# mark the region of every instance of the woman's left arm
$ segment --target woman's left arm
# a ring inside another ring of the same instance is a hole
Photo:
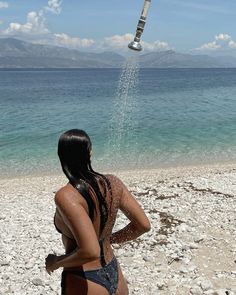
[[[77,194],[70,193],[65,189],[63,188],[57,192],[55,196],[55,202],[60,213],[64,221],[69,228],[73,235],[76,241],[79,246],[75,250],[68,254],[57,256],[53,254],[49,254],[46,260],[46,269],[49,274],[53,271],[61,267],[76,267],[99,258],[100,252],[100,248],[96,233],[90,218],[86,210],[80,202]]]

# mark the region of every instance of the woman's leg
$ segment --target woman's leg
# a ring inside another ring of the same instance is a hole
[[[118,286],[116,293],[116,295],[127,295],[129,294],[127,282],[123,275],[122,271],[118,262],[119,279]]]

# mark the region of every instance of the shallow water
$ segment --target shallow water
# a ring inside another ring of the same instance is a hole
[[[125,101],[119,103],[119,80],[121,76],[121,69],[77,69],[75,70],[24,70],[0,71],[0,157],[1,175],[24,174],[47,172],[59,172],[60,168],[56,153],[58,136],[64,131],[73,128],[81,128],[86,130],[93,140],[93,163],[96,169],[115,169],[143,168],[224,161],[236,161],[236,69],[140,69],[138,76],[138,83],[129,94],[129,105],[123,119],[120,115],[122,109],[126,108]],[[120,146],[114,148],[111,138],[115,135],[115,139],[121,136]],[[117,130],[110,128],[115,121],[118,125]],[[114,117],[114,107],[118,104],[117,113]]]

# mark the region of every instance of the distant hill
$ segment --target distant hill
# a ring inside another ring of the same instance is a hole
[[[140,59],[140,67],[165,68],[221,68],[236,67],[236,60],[232,57],[227,59],[223,57],[219,58],[213,57],[206,55],[195,55],[179,53],[175,52],[172,50],[167,50],[169,51],[154,52],[142,55]]]
[[[0,39],[0,68],[93,68],[120,67],[124,61],[124,57],[118,54],[112,52],[94,53],[88,53],[56,46],[41,45],[35,44],[30,43],[16,39],[10,38]]]
[[[113,52],[93,53],[88,53],[56,46],[34,44],[16,39],[12,38],[0,38],[0,68],[117,68],[121,67],[126,58],[119,54]],[[140,55],[140,67],[147,68],[214,68],[219,67],[221,68],[236,67],[236,59],[230,56],[217,58],[204,55],[195,55],[178,53],[169,49],[168,51],[154,52]]]

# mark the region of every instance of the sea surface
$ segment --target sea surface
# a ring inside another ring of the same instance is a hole
[[[83,129],[90,135],[93,145],[93,155],[92,162],[95,170],[101,171],[110,170],[142,169],[175,166],[232,162],[236,162],[236,69],[139,69],[137,65],[134,72],[125,73],[123,69],[93,69],[21,70],[0,70],[0,176],[11,176],[50,173],[60,173],[60,166],[57,155],[57,144],[60,134],[69,129],[76,128]]]

